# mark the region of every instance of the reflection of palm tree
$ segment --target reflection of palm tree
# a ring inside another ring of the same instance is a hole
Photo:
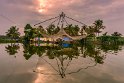
[[[105,55],[102,55],[99,49],[97,49],[95,45],[91,43],[87,43],[87,44],[84,45],[86,46],[81,47],[81,50],[83,54],[83,58],[84,56],[85,58],[87,57],[91,57],[97,62],[95,63],[103,64],[103,60],[105,59]]]
[[[19,47],[20,49],[19,44],[10,44],[12,45],[7,45],[9,46],[5,47],[8,54],[9,52],[9,55],[16,55],[14,54],[18,53]]]
[[[24,49],[23,53],[24,51],[24,55],[23,55],[27,61],[34,53],[35,55],[35,48],[33,46],[27,45],[23,47]]]
[[[43,47],[38,46],[38,47],[28,44],[24,44],[26,45],[23,45],[24,50],[23,53],[24,51],[24,56],[27,61],[32,55],[37,54],[39,57],[43,55],[44,52],[45,54],[45,48]]]
[[[35,47],[36,51],[36,54],[40,57],[45,53],[46,49],[45,47],[37,46],[39,47]]]
[[[118,53],[121,49],[122,51],[122,46],[119,44],[102,44],[99,46],[102,51],[106,53],[111,52],[109,51],[116,53]]]

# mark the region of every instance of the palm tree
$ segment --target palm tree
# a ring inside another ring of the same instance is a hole
[[[17,31],[20,29],[15,27],[17,26],[13,26],[6,32],[6,36],[10,37],[12,39],[19,39],[20,35],[21,34]]]
[[[73,28],[72,24],[68,25],[63,29],[65,30],[67,34],[71,36],[72,34],[72,26]]]
[[[88,25],[84,25],[84,27],[83,25],[80,32],[82,36],[84,33],[84,29],[86,32],[87,26]]]
[[[50,24],[52,25],[49,25],[47,29],[46,29],[48,34],[52,35],[55,34],[55,28],[56,28],[54,24]]]
[[[78,25],[74,25],[74,26],[71,24],[67,26],[63,29],[67,32],[65,33],[69,34],[71,36],[77,36],[79,32],[80,29]]]
[[[26,60],[30,59],[32,56],[33,55],[35,54],[37,49],[35,47],[28,44],[23,44],[23,50],[24,48],[23,54],[24,52],[23,56],[24,56]]]
[[[97,20],[93,23],[94,25],[94,31],[97,35],[98,34],[99,37],[99,33],[103,32],[100,30],[105,28],[105,26],[103,26],[103,20],[97,19],[99,20]]]
[[[86,32],[88,33],[88,36],[93,36],[94,37],[95,36],[94,27],[95,26],[88,26],[88,28],[86,28]]]
[[[60,31],[60,27],[58,25],[57,28],[55,30],[55,34],[56,34]]]
[[[114,33],[110,35],[115,36],[121,37],[122,35],[122,34],[118,32],[114,32]]]
[[[36,37],[37,34],[36,29],[37,28],[31,28],[33,27],[29,24],[27,24],[24,28],[24,32],[25,34],[24,39],[29,42],[31,38],[32,40],[35,36]]]
[[[39,30],[39,33],[43,34],[47,34],[46,30],[43,28],[44,27],[40,25],[37,29],[38,32]]]
[[[76,24],[73,28],[74,34],[74,36],[77,36],[80,30],[79,26],[77,25]]]
[[[111,38],[114,42],[115,43],[117,44],[118,43],[120,38],[122,35],[122,34],[118,32],[114,32],[112,35],[111,33],[112,37]]]

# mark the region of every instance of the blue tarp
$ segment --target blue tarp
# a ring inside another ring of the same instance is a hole
[[[62,43],[62,47],[67,48],[71,46],[71,44],[66,43]]]
[[[68,37],[64,37],[63,40],[65,41],[69,41],[72,40]]]

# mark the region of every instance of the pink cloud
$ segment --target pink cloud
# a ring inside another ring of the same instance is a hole
[[[24,25],[27,23],[36,23],[48,18],[53,17],[57,15],[63,11],[69,16],[81,21],[87,24],[92,24],[93,21],[97,19],[102,19],[105,21],[106,25],[110,27],[110,29],[112,28],[113,30],[113,26],[111,27],[111,25],[114,21],[116,23],[112,24],[118,26],[119,26],[120,30],[123,31],[121,26],[124,26],[124,24],[122,23],[124,20],[124,10],[123,12],[124,6],[124,0],[44,0],[43,4],[45,4],[45,6],[41,4],[41,8],[42,8],[46,11],[42,12],[38,12],[39,7],[40,9],[40,4],[38,0],[10,0],[1,0],[0,7],[1,13],[8,17],[9,17],[13,20],[18,24]],[[3,27],[8,25],[8,26],[6,29],[8,29],[10,25],[9,25],[11,23],[7,21],[6,22],[4,25],[3,22],[0,23]],[[116,27],[114,26],[115,31],[116,29]],[[118,22],[118,20],[120,21],[122,22]],[[5,31],[5,29],[3,30]]]

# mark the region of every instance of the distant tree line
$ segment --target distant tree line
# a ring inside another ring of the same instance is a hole
[[[108,33],[105,33],[101,36],[98,34],[102,33],[103,29],[105,29],[105,26],[103,24],[103,20],[101,20],[99,19],[95,21],[92,25],[88,26],[89,25],[84,25],[81,27],[80,27],[77,25],[70,24],[64,27],[65,32],[69,35],[72,36],[74,36],[83,35],[84,29],[87,34],[87,37],[95,38],[98,39],[103,42],[107,40],[114,40],[114,41],[118,39],[123,35],[118,32],[114,32],[113,34],[109,35],[106,34]],[[56,26],[53,24],[49,25],[48,27],[44,27],[40,25],[41,26],[36,27],[32,27],[30,24],[26,24],[26,26],[24,28],[24,35],[22,38],[20,35],[19,28],[18,28],[15,26],[10,27],[10,28],[6,33],[6,39],[13,40],[11,41],[19,40],[23,40],[30,41],[30,39],[32,39],[36,37],[43,37],[43,34],[49,35],[53,35],[59,32],[61,28],[62,27]],[[1,37],[0,36],[0,41],[2,41]],[[112,38],[109,37],[112,36]]]

